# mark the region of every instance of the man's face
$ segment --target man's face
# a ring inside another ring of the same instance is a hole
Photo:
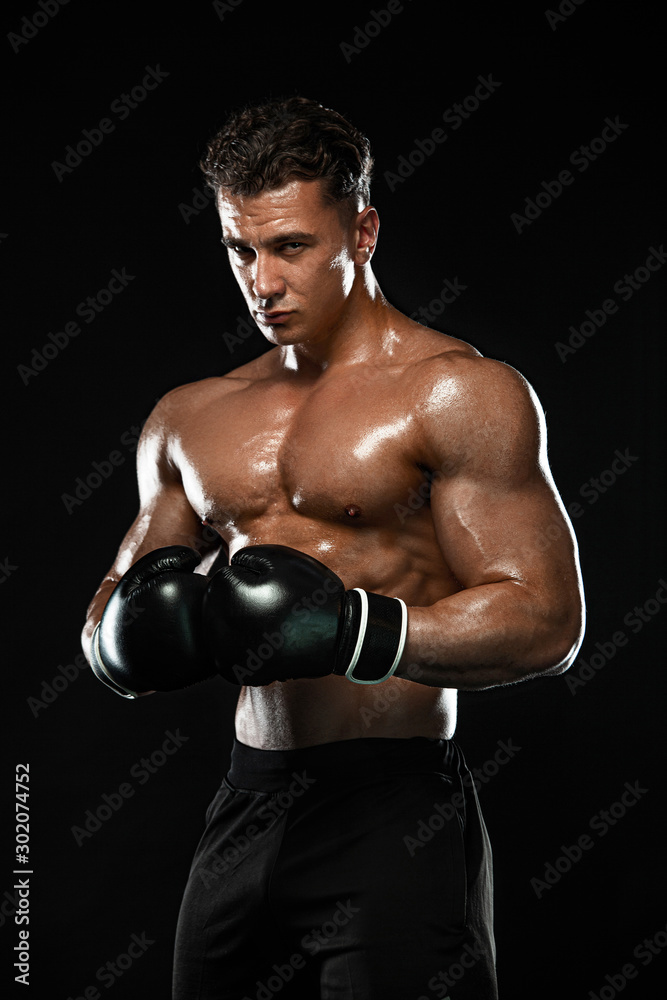
[[[221,190],[218,200],[223,236],[232,268],[251,314],[268,340],[278,346],[322,341],[344,322],[357,266],[364,256],[357,249],[358,236],[357,217],[348,214],[346,208],[328,203],[323,196],[323,181],[292,179],[279,188],[249,196],[233,195]]]

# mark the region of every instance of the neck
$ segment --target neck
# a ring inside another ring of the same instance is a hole
[[[282,366],[298,374],[317,376],[326,370],[391,355],[396,336],[394,325],[395,310],[384,297],[369,266],[363,269],[363,278],[352,290],[348,298],[346,308],[335,324],[325,334],[302,343],[280,347]]]

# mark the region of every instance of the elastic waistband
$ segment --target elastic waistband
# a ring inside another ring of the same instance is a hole
[[[346,781],[364,776],[377,777],[385,774],[437,772],[458,776],[463,762],[459,748],[453,740],[439,740],[422,737],[403,739],[370,737],[328,743],[288,750],[264,750],[247,746],[234,738],[228,775],[229,782],[233,787],[268,792],[279,791],[289,786],[296,774],[306,772],[308,778]]]

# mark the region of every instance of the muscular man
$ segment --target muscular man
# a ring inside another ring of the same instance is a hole
[[[372,160],[366,139],[340,115],[306,99],[294,98],[237,112],[211,142],[202,168],[214,190],[229,260],[252,317],[273,348],[232,372],[178,388],[159,401],[144,429],[138,454],[141,509],[89,608],[83,643],[98,677],[125,696],[179,688],[218,673],[240,687],[231,769],[209,809],[184,898],[177,938],[174,997],[178,1000],[253,1000],[262,996],[414,1000],[419,997],[496,998],[489,846],[473,782],[454,740],[457,693],[561,673],[572,663],[582,638],[583,604],[575,540],[547,466],[544,417],[534,393],[519,373],[462,342],[407,319],[384,298],[371,268],[380,222],[368,196]],[[417,216],[404,264],[419,267],[421,231],[431,220]]]

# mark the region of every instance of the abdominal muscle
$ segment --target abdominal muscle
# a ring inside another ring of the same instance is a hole
[[[452,739],[456,724],[457,690],[422,685],[416,681],[394,677],[377,684],[357,684],[341,676],[330,675],[311,679],[294,679],[262,686],[244,686],[240,692],[235,721],[237,738],[244,744],[261,749],[290,749],[337,741],[362,738],[397,738],[426,737],[436,739]],[[253,537],[250,544],[270,543],[280,536],[281,542],[319,559],[340,576],[347,588],[359,586],[367,590],[402,597],[408,607],[429,605],[456,589],[447,578],[446,566],[429,572],[434,560],[419,557],[420,545],[414,537],[407,550],[396,540],[388,548],[381,532],[361,532],[353,538],[329,539],[335,542],[324,555],[313,538],[292,538],[284,523],[280,532]],[[425,545],[423,555],[432,554],[431,545]],[[239,546],[231,545],[230,557]]]
[[[313,679],[297,679],[274,683],[264,687],[242,687],[236,713],[236,734],[239,741],[249,746],[261,749],[290,749],[337,741],[362,738],[396,738],[427,737],[437,739],[452,739],[456,722],[456,690],[422,686],[412,681],[393,677],[377,685],[358,685],[341,676],[331,676]]]

